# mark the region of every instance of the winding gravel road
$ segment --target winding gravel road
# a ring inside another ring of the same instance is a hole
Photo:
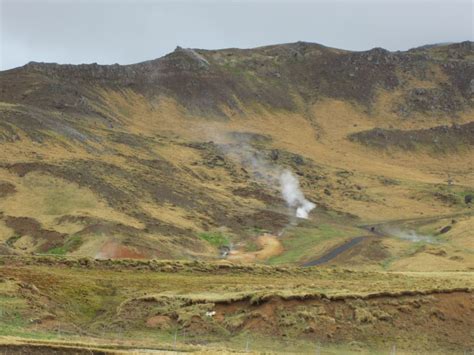
[[[360,236],[354,238],[339,246],[331,250],[327,253],[317,259],[308,262],[302,265],[305,267],[314,266],[326,263],[330,261],[342,253],[358,244],[368,236]]]
[[[434,221],[443,218],[448,218],[466,215],[472,215],[473,211],[469,211],[465,212],[461,212],[453,214],[434,216],[413,218],[409,219],[403,219],[388,221],[376,224],[360,226],[373,236],[382,237],[389,235],[385,232],[383,232],[383,227],[387,225],[399,224],[416,221]],[[329,262],[339,255],[355,246],[365,239],[371,237],[368,235],[356,237],[335,248],[318,258],[305,263],[301,266],[307,267],[319,265]]]

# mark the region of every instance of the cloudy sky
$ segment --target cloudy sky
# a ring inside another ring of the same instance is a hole
[[[429,43],[473,40],[473,2],[469,0],[358,0],[314,1],[228,0],[212,1],[190,0],[184,1],[114,0],[0,0],[0,70],[23,65],[30,61],[73,63],[127,64],[159,57],[173,50],[176,46],[211,49],[231,47],[251,47],[302,40],[346,49],[359,50],[382,47],[392,50],[402,50]]]

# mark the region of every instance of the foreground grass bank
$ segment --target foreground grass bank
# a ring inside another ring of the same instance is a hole
[[[1,257],[0,262],[0,336],[22,342],[26,339],[49,342],[90,343],[119,351],[128,351],[132,348],[193,351],[227,351],[314,352],[318,346],[329,353],[356,351],[389,351],[392,346],[405,351],[431,352],[464,351],[472,347],[474,277],[468,272],[409,273],[364,272],[332,268],[307,268],[237,265],[222,262],[216,263],[165,261],[99,260],[56,257]]]

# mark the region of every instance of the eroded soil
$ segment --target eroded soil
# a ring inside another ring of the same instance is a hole
[[[263,234],[257,238],[256,242],[260,249],[260,250],[252,252],[247,252],[240,250],[231,250],[228,255],[226,259],[230,261],[237,262],[253,262],[257,261],[268,260],[270,257],[278,255],[282,253],[284,249],[278,237],[273,235],[267,234]]]

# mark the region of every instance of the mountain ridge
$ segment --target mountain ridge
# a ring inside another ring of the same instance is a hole
[[[225,50],[203,51],[178,48],[173,52],[160,58],[126,66],[87,64],[83,65],[31,64],[3,73],[7,76],[43,75],[54,81],[49,84],[59,86],[78,82],[109,86],[117,85],[132,88],[148,96],[169,96],[176,100],[188,110],[197,114],[212,114],[222,117],[229,117],[223,106],[235,113],[243,113],[242,107],[257,102],[267,107],[292,111],[298,110],[298,100],[310,105],[321,97],[355,101],[369,107],[377,89],[394,90],[405,85],[398,71],[402,71],[419,80],[435,75],[430,73],[429,65],[438,67],[448,78],[440,93],[428,93],[428,96],[447,95],[472,106],[473,83],[467,80],[474,72],[469,60],[472,50],[472,41],[431,49],[437,53],[441,50],[446,57],[443,61],[427,56],[430,50],[398,52],[391,52],[378,48],[360,52],[343,51],[303,42],[297,42],[287,45],[266,46],[247,50]],[[54,90],[67,92],[73,89],[66,87]],[[70,97],[63,100],[70,101],[74,98]]]
[[[71,66],[85,66],[89,65],[100,66],[133,66],[150,62],[154,62],[175,52],[178,50],[189,50],[205,52],[243,51],[249,51],[282,47],[288,47],[302,45],[314,46],[323,49],[333,50],[341,52],[362,53],[376,50],[380,50],[392,53],[403,53],[429,50],[433,48],[454,47],[464,47],[468,48],[473,46],[474,42],[469,40],[458,42],[444,42],[420,45],[404,50],[389,50],[382,47],[375,47],[363,50],[352,50],[335,47],[327,46],[323,44],[315,42],[301,41],[283,43],[244,48],[236,47],[232,47],[217,49],[210,49],[185,47],[177,46],[173,52],[166,53],[163,56],[152,59],[126,64],[113,63],[111,64],[99,64],[95,62],[74,64],[70,63],[64,63],[31,61],[21,66],[3,70],[3,72],[18,69],[30,65],[48,65]]]
[[[384,239],[367,238],[357,246],[361,253],[344,255],[334,263],[400,270],[418,270],[429,264],[443,270],[472,268],[468,256],[472,248],[468,230],[474,224],[466,197],[474,193],[472,163],[473,153],[471,136],[474,107],[474,53],[471,41],[394,53],[378,48],[358,53],[301,42],[248,49],[198,50],[180,48],[158,59],[131,65],[66,65],[33,63],[0,73],[0,193],[0,238],[4,253],[50,253],[107,258],[118,257],[208,259],[219,258],[221,247],[236,246],[242,258],[254,256],[263,235],[282,235],[280,254],[259,262],[304,263],[345,241],[368,232],[359,225],[428,216],[436,218],[413,226],[446,243],[432,247],[447,257],[434,258],[431,246],[412,254],[413,242],[396,236]],[[296,219],[282,198],[278,184],[267,175],[287,169],[296,176],[307,199],[318,204],[308,220]],[[464,215],[459,222],[451,225],[446,216]],[[445,234],[437,234],[448,223],[453,228]],[[255,161],[269,169],[255,172]]]

